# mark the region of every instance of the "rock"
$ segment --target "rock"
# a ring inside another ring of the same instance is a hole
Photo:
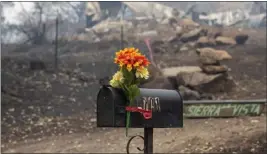
[[[184,52],[189,50],[189,48],[185,46],[182,46],[179,51]]]
[[[224,60],[228,60],[232,59],[232,57],[227,51],[223,50],[215,50],[215,55],[214,55],[217,59],[218,60],[220,61]]]
[[[207,36],[204,36],[200,37],[197,41],[197,46],[200,47],[205,47],[214,46],[216,43],[215,39],[211,38],[208,38]]]
[[[181,72],[190,72],[188,73],[195,72],[200,72],[202,71],[200,67],[198,66],[181,66],[177,67],[171,67],[162,69],[162,72],[163,76],[168,77],[176,77],[177,74]]]
[[[202,72],[190,72],[192,73],[186,72],[181,72],[177,74],[177,83],[181,83],[185,86],[202,93],[209,93],[226,92],[230,91],[234,85],[233,80],[230,79],[226,73],[222,73],[214,75],[209,75]]]
[[[82,33],[75,36],[74,35],[72,39],[71,37],[72,40],[87,41],[91,41],[95,39],[95,38],[99,38],[96,36],[96,32],[95,34],[92,30],[89,34],[89,32],[85,33]]]
[[[170,17],[168,20],[168,24],[173,28],[175,28],[177,26],[178,22],[176,18],[174,17]]]
[[[190,89],[184,86],[179,86],[179,87],[178,89],[184,101],[185,100],[199,100],[201,98],[200,94],[196,91]]]
[[[193,48],[197,47],[196,46],[196,42],[189,42],[188,45],[188,47]]]
[[[141,33],[137,33],[137,36],[142,37],[154,37],[158,35],[158,32],[154,30],[150,30],[152,31],[145,31]]]
[[[162,76],[158,76],[156,77],[152,80],[151,80],[148,82],[143,84],[142,83],[140,87],[142,88],[155,89],[168,89],[172,90],[178,88],[170,82],[167,77]]]
[[[175,41],[175,43],[179,41],[181,36],[182,36],[183,32],[183,30],[179,27],[177,31],[176,29],[176,33],[175,36],[173,36],[169,37],[166,41],[170,43],[174,43]]]
[[[163,53],[168,52],[168,44],[163,41],[155,41],[151,44],[152,50],[153,48],[154,53]]]
[[[175,36],[173,36],[169,37],[166,41],[166,42],[173,43],[179,41],[179,37]]]
[[[181,36],[183,32],[183,30],[181,26],[177,26],[175,30],[176,34],[176,36]]]
[[[150,73],[151,71],[150,79],[149,79],[145,82],[141,83],[142,87],[149,88],[158,88],[173,89],[177,89],[179,85],[182,85],[182,83],[178,83],[176,79],[176,77],[177,73],[182,72],[201,72],[201,68],[197,66],[187,66],[177,67],[165,68],[161,70],[159,70],[153,66],[150,65],[149,68]]]
[[[164,43],[164,41],[160,40],[156,40],[152,42],[151,45],[152,46],[157,46],[165,44]]]
[[[15,110],[15,108],[11,108],[7,110],[10,112],[14,112]]]
[[[183,34],[180,39],[182,42],[194,41],[198,39],[201,35],[201,34],[205,32],[204,31],[202,28],[199,28],[195,29]]]
[[[216,32],[214,35],[215,40],[217,37],[222,36],[222,32]]]
[[[204,73],[210,74],[214,74],[223,73],[228,71],[228,67],[227,66],[217,65],[203,65],[201,68]]]
[[[249,36],[246,34],[240,34],[236,36],[235,39],[236,43],[239,44],[245,44],[245,43],[248,39]]]
[[[215,96],[211,94],[206,93],[202,93],[201,96],[201,98],[199,99],[204,100],[214,100],[215,98]]]
[[[229,37],[217,36],[219,37],[215,37],[217,38],[215,39],[217,44],[220,45],[235,45],[236,43],[236,42],[233,38]]]
[[[96,118],[92,118],[91,117],[90,122],[96,122],[98,120]]]
[[[232,59],[232,56],[228,54],[228,52],[224,50],[216,50],[212,48],[200,48],[195,51],[199,54],[200,58],[200,62],[205,65],[214,64],[218,64],[219,62],[219,61]]]
[[[184,27],[187,26],[193,26],[191,27],[199,26],[199,24],[195,22],[191,19],[187,18],[183,19],[179,22],[180,25]]]
[[[165,48],[163,47],[165,46],[158,46],[153,48],[154,53],[165,53],[169,51]]]

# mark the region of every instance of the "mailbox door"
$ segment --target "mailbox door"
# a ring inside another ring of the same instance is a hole
[[[100,90],[97,97],[97,127],[116,127],[119,125],[123,125],[125,122],[124,116],[123,118],[121,118],[123,114],[119,114],[121,113],[125,113],[125,105],[127,101],[122,91],[122,90],[114,88],[107,86],[103,86]]]
[[[97,97],[97,127],[109,127],[113,125],[114,123],[114,106],[113,101],[114,97],[112,95],[112,91],[107,87],[103,86],[100,90]]]

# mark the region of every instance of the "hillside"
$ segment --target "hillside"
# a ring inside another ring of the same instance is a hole
[[[99,79],[112,75],[116,69],[112,59],[114,52],[118,50],[120,46],[120,41],[112,40],[114,41],[101,41],[97,43],[91,43],[84,41],[74,41],[60,44],[59,53],[59,69],[55,70],[53,67],[54,61],[54,44],[46,44],[39,46],[25,46],[3,45],[1,53],[1,64],[2,68],[1,72],[2,116],[1,130],[2,136],[2,150],[6,151],[29,152],[96,152],[101,149],[105,152],[109,150],[116,152],[123,152],[120,149],[122,145],[117,147],[111,147],[112,143],[105,145],[104,141],[106,137],[111,140],[118,135],[123,136],[123,130],[106,130],[104,135],[99,134],[100,129],[95,128],[95,119],[96,96],[99,86]],[[155,146],[157,152],[178,152],[175,150],[180,150],[180,152],[198,152],[202,151],[196,145],[205,146],[201,140],[209,141],[208,145],[213,145],[212,137],[207,132],[214,131],[214,137],[227,137],[222,142],[228,147],[223,147],[222,152],[251,150],[255,152],[263,150],[262,145],[267,141],[263,139],[265,128],[265,118],[263,117],[228,119],[213,119],[207,120],[207,123],[202,120],[192,120],[186,121],[186,127],[180,131],[184,136],[184,143],[178,139],[179,133],[175,130],[169,131],[177,134],[177,138],[170,140],[167,136],[161,143],[156,139],[156,143],[164,144],[165,150]],[[242,29],[249,37],[248,41],[243,45],[236,45],[216,46],[213,48],[226,50],[232,56],[231,60],[221,62],[230,68],[229,74],[233,79],[237,86],[231,91],[212,94],[215,99],[259,99],[266,98],[266,30],[260,29]],[[198,57],[195,48],[183,51],[181,49],[185,43],[175,42],[174,45],[166,47],[168,50],[154,53],[155,60],[163,68],[182,66],[199,66]],[[127,39],[125,46],[133,46],[138,48],[146,54],[148,50],[141,37],[135,40]],[[30,62],[43,62],[46,69],[34,70],[30,69]],[[241,149],[233,146],[245,138],[248,148]],[[225,36],[233,34],[239,30],[232,28],[224,28],[223,31]],[[220,140],[213,141],[216,148],[206,151],[213,152],[219,152]],[[157,134],[170,134],[168,129],[156,130],[156,138],[161,138],[161,135],[157,136]],[[172,37],[172,35],[167,33],[161,33],[160,39]],[[80,146],[71,148],[68,144],[73,145],[72,141],[78,143],[82,142]],[[98,141],[98,137],[100,144],[85,148],[92,142]],[[126,144],[126,139],[122,137],[117,143],[121,143]],[[56,148],[49,147],[52,139]],[[216,28],[212,28],[208,27],[209,32],[216,31]],[[152,48],[161,47],[161,44],[155,44]],[[188,138],[185,138],[187,133],[192,135]],[[223,136],[231,131],[232,135]],[[231,127],[225,128],[227,122]],[[240,131],[241,138],[237,135]],[[180,52],[174,52],[178,48]],[[111,149],[105,149],[108,145]],[[157,40],[152,40],[153,44]],[[197,138],[196,134],[201,134]],[[192,128],[198,128],[196,131]],[[70,144],[65,142],[69,140]]]

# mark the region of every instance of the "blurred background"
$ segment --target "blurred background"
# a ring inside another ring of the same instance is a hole
[[[1,2],[1,116],[2,150],[7,151],[27,142],[31,139],[42,141],[44,137],[88,132],[96,132],[101,130],[96,128],[96,96],[101,84],[106,83],[117,69],[113,63],[114,53],[124,47],[137,47],[154,63],[150,66],[151,77],[142,87],[150,88],[179,89],[185,100],[192,100],[261,99],[266,98],[266,2],[118,2],[100,2]],[[46,152],[64,152],[61,148]],[[65,152],[75,152],[65,149]],[[83,152],[90,152],[87,148]]]

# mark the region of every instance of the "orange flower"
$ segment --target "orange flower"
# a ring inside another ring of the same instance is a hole
[[[135,68],[140,67],[147,67],[150,63],[146,57],[140,53],[138,49],[132,48],[125,48],[124,50],[120,50],[120,51],[116,53],[116,56],[114,60],[114,63],[118,64],[121,67],[125,66],[126,67],[128,71],[130,71]]]

